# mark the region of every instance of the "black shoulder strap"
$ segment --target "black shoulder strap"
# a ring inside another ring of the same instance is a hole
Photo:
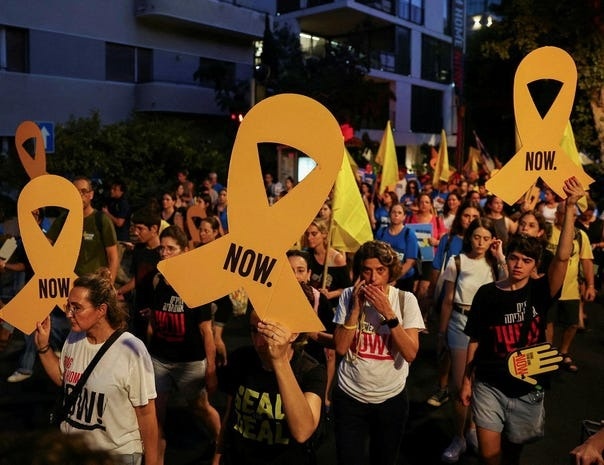
[[[124,331],[122,330],[116,330],[111,335],[104,343],[95,355],[84,371],[71,392],[65,397],[62,408],[61,409],[62,417],[64,419],[82,390],[88,378],[96,365],[109,348],[119,337]]]
[[[457,288],[457,284],[459,279],[461,269],[461,265],[460,256],[458,255],[453,256],[457,274],[456,275],[454,287],[455,290]]]

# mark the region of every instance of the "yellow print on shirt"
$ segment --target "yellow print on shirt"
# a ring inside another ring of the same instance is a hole
[[[234,399],[234,404],[236,416],[236,422],[234,429],[240,433],[244,438],[265,443],[270,445],[277,444],[281,444],[285,445],[289,443],[289,431],[287,427],[280,394],[276,393],[271,398],[271,394],[267,392],[259,392],[244,386],[240,385]]]

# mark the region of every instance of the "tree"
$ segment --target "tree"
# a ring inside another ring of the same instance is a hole
[[[523,57],[531,51],[542,46],[556,46],[568,51],[576,62],[578,73],[578,87],[571,119],[579,148],[604,160],[604,14],[601,0],[504,0],[496,12],[502,19],[474,34],[468,48],[468,107],[473,114],[468,125],[480,121],[495,122],[499,116],[499,128],[507,131],[513,126],[512,111],[512,90],[514,72]],[[483,105],[485,101],[492,104],[488,108]],[[500,144],[508,150],[511,144]]]
[[[357,128],[383,128],[389,116],[389,101],[395,98],[388,83],[374,81],[368,75],[368,65],[359,52],[346,43],[326,42],[322,56],[306,56],[301,49],[299,36],[290,30],[288,25],[277,25],[272,32],[267,21],[265,27],[261,63],[256,68],[255,75],[256,81],[262,88],[262,93],[268,96],[284,93],[297,93],[313,98],[327,107],[340,123],[348,123]],[[249,85],[248,81],[238,81],[225,86],[225,79],[217,76],[215,89],[216,101],[223,110],[230,112],[245,112],[248,108],[241,108],[248,105]],[[194,79],[199,79],[200,75],[197,71]]]
[[[231,148],[224,131],[224,122],[209,118],[194,119],[190,117],[182,118],[172,115],[136,114],[130,120],[103,126],[99,113],[95,112],[89,117],[72,119],[56,128],[56,153],[47,157],[48,172],[70,178],[78,174],[101,179],[106,183],[117,178],[122,179],[127,184],[131,204],[141,206],[151,197],[157,197],[165,189],[175,189],[177,169],[188,168],[192,178],[197,184],[209,171],[216,171],[220,179],[225,180]]]

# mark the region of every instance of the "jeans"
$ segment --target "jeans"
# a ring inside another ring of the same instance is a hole
[[[407,419],[409,408],[407,392],[406,388],[399,394],[379,404],[362,403],[349,396],[336,386],[333,401],[335,428],[337,461],[339,465],[363,465],[367,464],[366,453],[366,444],[369,440],[369,463],[373,465],[396,465]]]
[[[67,317],[61,312],[54,310],[50,315],[51,323],[51,332],[49,342],[54,351],[61,349],[70,330],[71,325]],[[25,335],[25,345],[24,350],[19,359],[19,365],[17,371],[26,374],[32,374],[34,367],[37,354],[37,348],[35,344],[35,331],[30,335]]]

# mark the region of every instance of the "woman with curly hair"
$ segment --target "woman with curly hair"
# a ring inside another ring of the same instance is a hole
[[[410,363],[415,359],[419,349],[419,331],[425,328],[416,298],[412,293],[402,291],[388,284],[399,277],[402,266],[398,255],[389,244],[379,241],[371,241],[362,245],[354,256],[354,271],[356,278],[354,285],[345,289],[340,299],[334,319],[336,326],[334,337],[336,352],[343,357],[338,368],[338,381],[333,398],[337,456],[338,464],[345,465],[366,463],[366,442],[369,441],[370,463],[390,465],[396,464],[408,414],[408,401],[406,383]]]

